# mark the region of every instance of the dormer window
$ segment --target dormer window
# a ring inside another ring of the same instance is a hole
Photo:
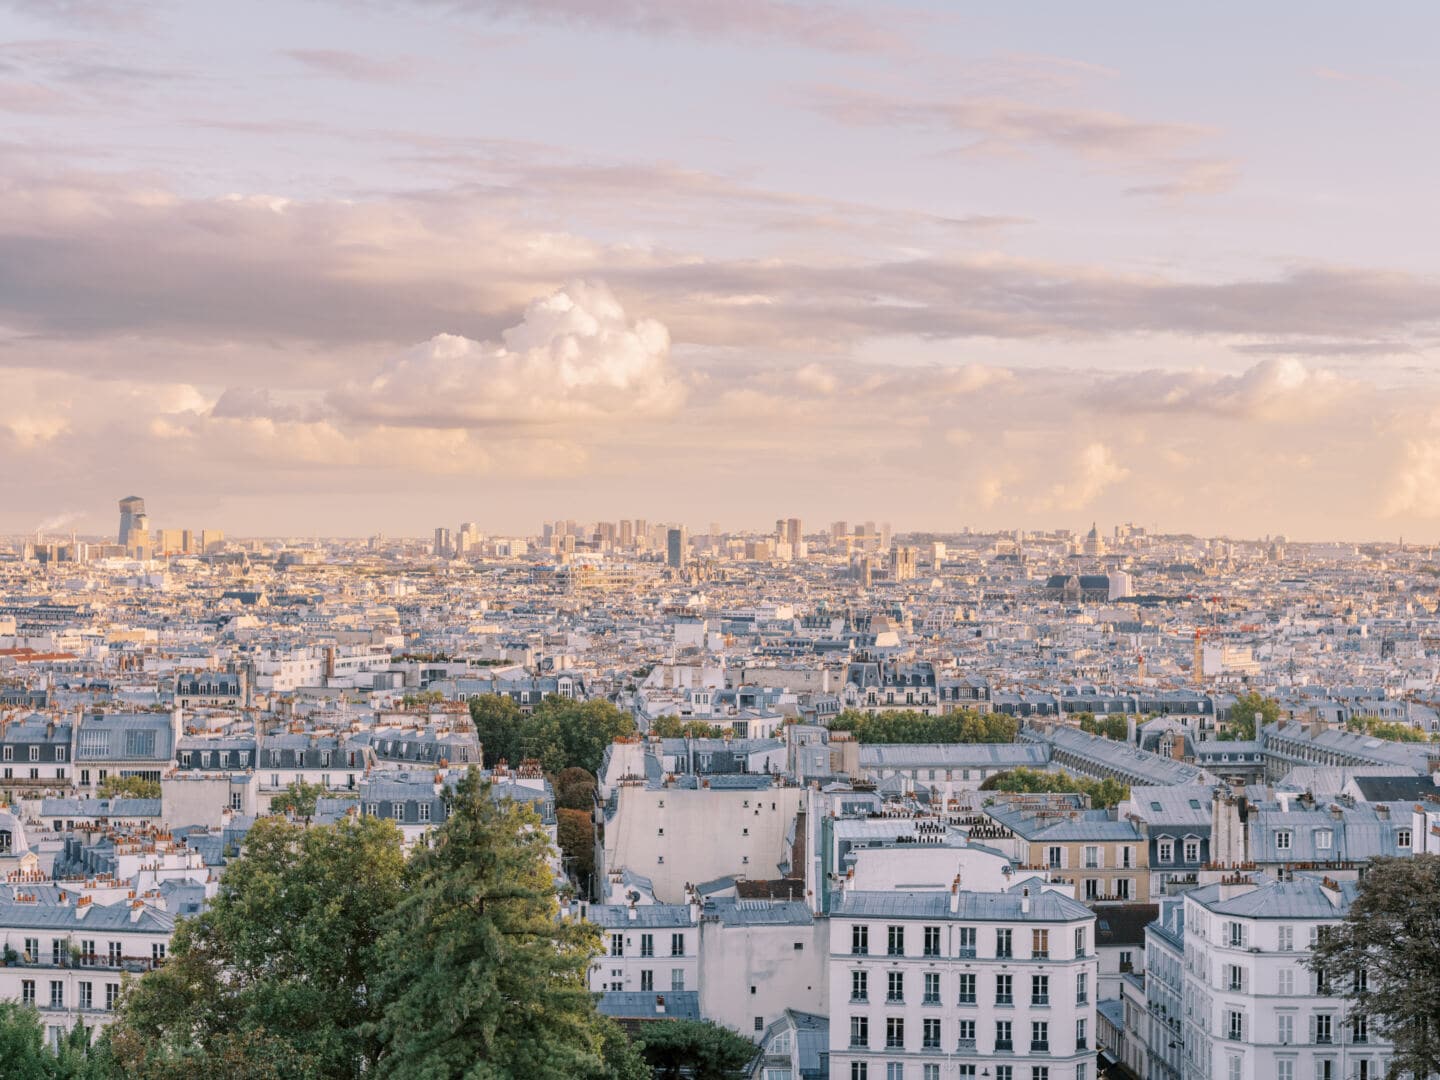
[[[1321,829],[1316,831],[1315,836],[1315,843],[1317,850],[1328,850],[1332,848],[1333,840],[1333,831],[1329,829]]]
[[[1292,846],[1292,833],[1288,830],[1277,830],[1275,834],[1275,845],[1277,850],[1286,851],[1290,850]]]

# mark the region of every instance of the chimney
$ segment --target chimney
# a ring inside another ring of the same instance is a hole
[[[137,899],[132,902],[130,912],[130,921],[132,924],[138,922],[145,906],[143,901]]]
[[[960,877],[958,872],[952,883],[949,905],[949,909],[952,914],[957,914],[959,909],[959,899]]]
[[[636,921],[638,917],[636,902],[634,899],[631,899],[627,911],[627,917],[629,921]]]
[[[1021,915],[1028,915],[1030,911],[1030,890],[1028,885],[1022,887],[1021,904]]]

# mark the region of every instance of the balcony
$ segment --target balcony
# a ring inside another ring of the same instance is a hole
[[[926,994],[922,999],[922,1005],[929,1006],[937,1006],[941,1004],[941,1000],[939,994]]]
[[[972,993],[968,994],[960,994],[958,1001],[958,1005],[965,1006],[973,1006],[977,1004],[976,995]]]
[[[995,1004],[1000,1005],[1010,1006],[1014,1004],[1013,998],[1013,994],[997,994]]]
[[[997,1038],[995,1042],[995,1052],[1012,1052],[1014,1048],[1012,1039],[1001,1039]]]
[[[960,1038],[957,1044],[957,1052],[974,1052],[977,1048],[977,1040],[974,1038]],[[996,1050],[1000,1049],[998,1042]]]
[[[1050,1045],[1048,1040],[1032,1040],[1030,1044],[1030,1053],[1050,1053]]]
[[[869,1003],[868,993],[852,993],[850,1000],[852,1003],[865,1004]]]
[[[854,1049],[868,1049],[868,1037],[857,1035],[852,1032],[849,1044],[849,1048]]]
[[[1032,1007],[1037,1007],[1048,1008],[1050,1004],[1050,1000],[1048,994],[1032,995],[1031,1003]]]
[[[974,959],[977,955],[977,949],[974,947],[962,947],[958,949],[957,956],[961,959]]]
[[[1032,953],[1032,959],[1037,960],[1048,960],[1050,957],[1050,953],[1047,948],[1046,950],[1037,950]]]

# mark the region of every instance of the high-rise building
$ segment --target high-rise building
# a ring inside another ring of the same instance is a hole
[[[800,518],[788,518],[785,524],[785,530],[784,539],[791,545],[794,550],[798,550],[802,537],[802,523]]]
[[[849,527],[847,522],[842,520],[832,523],[831,528],[831,539],[837,543],[845,538],[849,535]]]
[[[628,549],[634,547],[634,528],[633,521],[629,519],[623,519],[619,521],[618,542],[619,546],[623,549]]]
[[[452,537],[451,530],[445,527],[436,527],[434,534],[434,554],[438,557],[449,557],[453,552]]]
[[[128,549],[131,545],[132,533],[149,529],[144,500],[136,496],[130,496],[119,500],[120,518],[118,540],[120,546]]]
[[[669,528],[667,535],[667,565],[674,568],[683,568],[688,548],[688,537],[684,525],[676,528]]]

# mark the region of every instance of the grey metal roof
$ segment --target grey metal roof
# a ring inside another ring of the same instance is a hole
[[[758,899],[742,899],[714,898],[706,901],[704,907],[704,918],[715,918],[727,925],[763,926],[790,925],[811,926],[814,917],[805,903],[797,901],[774,901]]]
[[[1358,886],[1353,882],[1339,882],[1338,899],[1333,900],[1322,887],[1319,879],[1297,873],[1293,881],[1277,882],[1256,874],[1257,888],[1222,899],[1222,885],[1209,885],[1190,891],[1186,896],[1215,913],[1248,918],[1277,919],[1336,919],[1344,916],[1356,894]]]
[[[950,911],[951,893],[944,891],[844,891],[832,901],[831,913],[833,917],[859,916],[910,919],[1001,922],[1056,922],[1087,921],[1094,918],[1094,911],[1072,898],[1053,891],[1031,889],[1028,912],[1022,911],[1022,885],[1005,892],[959,892],[957,911]]]
[[[933,744],[868,744],[860,746],[859,761],[862,768],[876,769],[891,768],[1010,768],[1022,766],[1043,768],[1049,761],[1048,747],[1034,743],[963,743]]]
[[[671,991],[661,993],[634,991],[610,991],[597,996],[597,1010],[602,1014],[619,1019],[650,1020],[679,1019],[700,1020],[699,991]]]
[[[593,904],[587,909],[586,920],[607,929],[640,929],[663,928],[675,929],[693,926],[690,905],[638,904],[633,908],[622,904]],[[633,910],[635,918],[629,918]]]

